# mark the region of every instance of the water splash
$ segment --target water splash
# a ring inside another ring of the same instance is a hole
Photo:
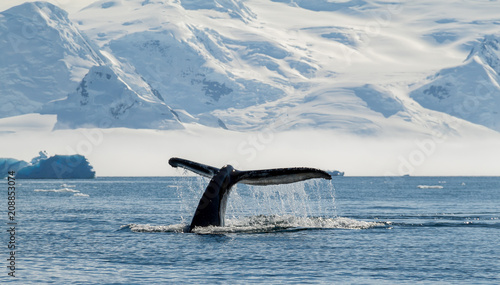
[[[120,227],[120,230],[129,230],[133,232],[145,232],[149,233],[164,232],[171,232],[182,233],[187,231],[186,227],[188,226],[185,224],[178,224],[162,226],[154,226],[147,224],[142,225],[140,224],[127,224],[129,225],[124,225]]]
[[[180,216],[182,223],[190,223],[195,210],[197,208],[199,201],[210,180],[204,177],[197,176],[195,177],[178,177],[174,179],[174,185],[176,189],[176,195],[179,200],[178,206],[179,206],[178,212]]]
[[[366,229],[374,227],[385,226],[385,223],[367,222],[337,216],[335,204],[335,189],[331,181],[310,180],[291,184],[264,186],[252,186],[241,184],[234,185],[228,201],[226,216],[226,224],[223,228],[214,226],[195,228],[193,232],[203,234],[252,233],[261,233],[325,229]],[[176,190],[178,200],[181,223],[172,225],[161,225],[157,226],[146,224],[130,224],[122,227],[122,229],[128,229],[134,232],[187,232],[194,212],[209,180],[202,177],[179,177],[168,187]]]
[[[258,216],[262,215],[267,216],[283,216],[308,217],[315,216],[336,217],[335,198],[335,190],[331,182],[311,180],[297,183],[280,185],[262,186],[251,186],[239,184],[234,187],[229,199],[226,217],[236,219],[247,216]]]
[[[203,227],[197,227],[193,229],[193,233],[204,234],[218,234],[241,233],[259,233],[286,232],[327,229],[352,229],[357,230],[378,227],[386,227],[387,223],[360,221],[348,218],[340,217],[335,218],[313,217],[299,217],[288,215],[281,216],[277,215],[268,216],[264,215],[258,216],[244,217],[237,219],[229,219],[224,227],[213,226]],[[180,224],[161,226],[154,226],[147,224],[143,225],[139,224],[130,224],[121,227],[121,230],[129,230],[135,232],[147,232],[151,233],[166,232],[182,233],[188,231],[189,224]]]
[[[226,217],[236,219],[247,216],[272,215],[289,215],[303,217],[315,216],[336,217],[335,196],[335,189],[331,181],[315,180],[309,180],[301,182],[289,184],[262,186],[253,186],[242,184],[237,184],[232,187],[227,206]],[[179,199],[179,212],[183,223],[189,223],[200,199],[210,180],[204,177],[195,176],[197,177],[177,177],[169,187],[175,189],[177,198]]]
[[[226,213],[226,219],[238,219],[243,217],[260,216],[282,216],[309,217],[313,216],[322,217],[336,217],[335,196],[335,189],[331,181],[312,180],[297,183],[265,186],[253,186],[242,184],[238,184],[234,185],[229,197]],[[182,177],[175,181],[177,188],[177,195],[180,201],[179,205],[183,223],[189,223],[191,218],[206,187],[210,180],[203,177]]]

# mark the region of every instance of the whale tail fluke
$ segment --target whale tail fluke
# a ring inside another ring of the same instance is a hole
[[[285,184],[297,182],[315,178],[332,179],[330,174],[324,171],[314,168],[296,167],[294,168],[284,168],[260,170],[240,171],[235,169],[231,175],[232,184],[241,183],[251,185],[268,185]],[[210,166],[180,158],[171,158],[168,163],[174,167],[181,167],[204,177],[211,178],[217,174],[220,169]]]
[[[332,179],[330,175],[322,170],[311,168],[287,168],[260,170],[241,171],[235,170],[231,165],[226,165],[220,169],[210,166],[179,158],[171,158],[168,163],[173,167],[180,167],[191,171],[202,176],[210,178],[211,180],[201,198],[190,225],[187,231],[192,232],[195,227],[218,226],[224,226],[224,218],[228,196],[232,186],[238,182],[253,185],[270,185],[291,183],[316,178]]]
[[[169,164],[173,167],[181,167],[185,169],[189,170],[197,174],[208,178],[212,178],[219,170],[219,169],[214,167],[195,162],[184,159],[174,157],[169,160]]]
[[[322,170],[311,168],[299,167],[301,168],[286,168],[272,169],[262,170],[240,171],[235,175],[237,176],[236,180],[240,183],[251,185],[268,185],[285,184],[297,182],[315,178],[321,178],[331,180],[331,175]]]

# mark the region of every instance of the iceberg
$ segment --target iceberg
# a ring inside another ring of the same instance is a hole
[[[330,171],[329,174],[333,176],[344,176],[345,172],[340,171],[336,170],[332,171]]]
[[[36,163],[20,168],[16,173],[16,178],[21,179],[90,179],[95,178],[95,172],[85,157],[81,155],[76,154],[74,155],[56,155],[46,158],[36,159],[38,158],[33,159]],[[41,152],[41,154],[46,154]]]
[[[11,158],[0,158],[0,178],[4,178],[7,177],[9,171],[13,171],[17,172],[18,170],[27,166],[28,166],[28,163],[24,161]]]

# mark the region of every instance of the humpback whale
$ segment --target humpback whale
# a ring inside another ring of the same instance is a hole
[[[258,170],[242,171],[234,169],[232,165],[225,165],[221,169],[188,160],[174,157],[169,160],[169,164],[173,167],[181,167],[197,174],[211,179],[199,202],[188,230],[190,233],[195,227],[218,226],[224,226],[224,220],[227,202],[231,187],[237,183],[241,183],[251,185],[271,185],[292,183],[315,178],[321,178],[331,180],[331,175],[319,169],[302,167]]]

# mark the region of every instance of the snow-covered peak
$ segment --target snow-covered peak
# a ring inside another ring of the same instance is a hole
[[[284,96],[284,92],[272,85],[273,82],[255,79],[251,80],[234,74],[237,70],[231,66],[234,56],[220,39],[210,31],[201,30],[190,28],[187,40],[179,39],[169,31],[133,33],[111,42],[109,46],[114,55],[128,61],[142,77],[164,96],[165,102],[175,108],[184,109],[193,114],[199,114],[211,111],[215,109],[223,109],[232,107],[243,108],[273,100]],[[251,53],[260,54],[271,51],[262,46],[259,50]]]
[[[169,107],[159,99],[151,100],[146,100],[131,88],[108,66],[94,66],[82,80],[74,92],[68,95],[66,99],[54,101],[45,105],[42,110],[41,114],[57,114],[57,120],[56,128],[61,129],[68,128],[91,127],[107,128],[114,127],[167,129],[175,129],[182,128],[175,115]]]
[[[55,20],[68,20],[68,13],[56,6],[50,3],[42,1],[36,1],[34,2],[26,2],[20,5],[11,8],[7,10],[2,13],[4,16],[11,15],[16,18],[24,17],[25,19],[29,20],[34,18],[33,15],[38,14],[48,19]]]
[[[443,69],[430,78],[431,81],[415,90],[409,95],[424,107],[430,109],[440,111],[468,121],[473,123],[482,125],[500,132],[500,61],[499,40],[498,36],[488,35],[473,48],[464,63],[455,67]]]
[[[100,64],[101,60],[88,39],[82,35],[73,23],[69,20],[66,12],[58,7],[46,2],[28,2],[0,13],[0,77],[2,81],[0,88],[0,118],[34,112],[45,102],[65,97],[92,65]]]
[[[184,9],[193,10],[199,10],[203,9],[212,10],[228,14],[231,18],[237,18],[245,21],[256,16],[241,0],[181,0],[180,3]]]
[[[482,62],[490,66],[494,70],[495,70],[497,74],[500,74],[500,35],[487,35],[472,49],[466,60],[470,60],[474,57],[481,58]]]

